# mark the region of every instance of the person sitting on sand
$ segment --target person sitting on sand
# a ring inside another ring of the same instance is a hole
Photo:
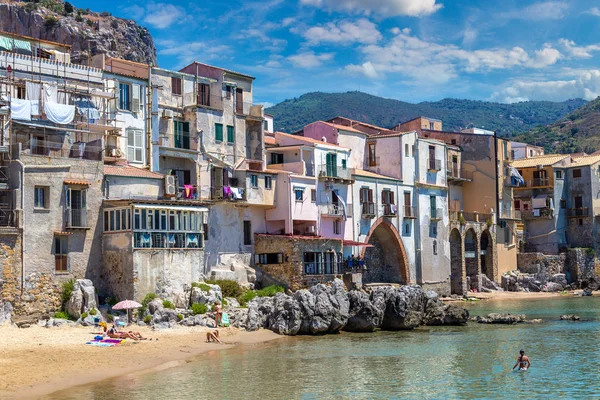
[[[531,364],[529,359],[525,354],[524,350],[520,350],[520,355],[515,365],[514,364],[513,371],[518,365],[520,370],[524,371],[528,370]]]
[[[218,302],[216,302],[213,307],[213,309],[215,313],[215,317],[216,327],[220,326],[221,325],[222,315],[222,307],[220,303]]]
[[[211,331],[207,332],[206,337],[207,335],[206,343],[215,342],[219,342],[217,343],[224,344],[220,341],[219,336],[219,331],[217,330],[213,330],[215,331]]]

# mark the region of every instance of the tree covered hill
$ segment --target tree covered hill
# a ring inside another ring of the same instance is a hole
[[[334,93],[313,92],[280,103],[265,110],[275,117],[275,129],[290,133],[300,130],[307,124],[319,120],[327,120],[337,116],[342,116],[388,128],[418,116],[441,119],[445,130],[458,130],[471,127],[478,127],[496,131],[503,136],[510,136],[527,131],[537,126],[549,124],[563,117],[586,103],[583,99],[568,100],[563,102],[532,101],[509,104],[457,99],[445,99],[434,102],[423,102],[415,104],[392,99],[383,98],[360,92]]]
[[[546,153],[574,153],[584,151],[589,154],[600,149],[600,96],[570,113],[566,116],[547,126],[534,128],[516,138],[518,140],[545,147]]]

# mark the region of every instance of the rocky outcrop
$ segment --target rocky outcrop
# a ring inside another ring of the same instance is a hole
[[[522,314],[518,314],[514,315],[510,314],[494,313],[490,313],[486,317],[482,316],[477,316],[475,320],[479,323],[488,324],[514,324],[526,321],[526,315]]]
[[[98,54],[105,54],[110,57],[115,57],[138,62],[156,64],[156,51],[152,37],[147,29],[140,26],[134,21],[114,17],[107,13],[99,13],[83,11],[78,15],[78,9],[67,14],[62,3],[58,2],[50,9],[44,7],[36,2],[13,1],[0,3],[0,30],[26,36],[67,44],[71,46],[71,59],[73,63],[84,63],[91,56]]]
[[[312,335],[336,333],[342,330],[357,332],[369,332],[379,328],[387,330],[410,330],[422,325],[457,325],[466,323],[468,319],[468,311],[459,307],[444,305],[434,292],[424,290],[417,286],[404,286],[400,288],[385,287],[375,288],[369,294],[357,291],[345,292],[342,280],[336,279],[331,286],[317,285],[308,290],[299,290],[291,296],[282,293],[270,298],[256,298],[249,304],[245,326],[247,330],[255,330],[265,328],[284,335]]]
[[[11,322],[11,314],[13,310],[12,304],[9,302],[0,302],[0,325],[2,325],[7,322],[9,325]]]
[[[95,289],[91,280],[87,279],[77,279],[74,284],[73,290],[69,299],[65,305],[65,311],[71,316],[76,319],[79,319],[84,312],[89,312],[90,310],[98,308],[98,302]]]
[[[546,292],[558,292],[570,288],[565,274],[561,273],[555,274],[549,277],[544,275],[516,272],[511,272],[502,276],[502,288],[507,291]]]
[[[560,320],[576,321],[580,321],[580,316],[573,314],[570,314],[566,315],[562,315],[560,316]]]

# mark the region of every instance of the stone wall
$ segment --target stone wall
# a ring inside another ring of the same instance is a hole
[[[588,282],[597,280],[600,275],[600,264],[596,258],[595,253],[590,249],[578,248],[568,249],[567,252],[557,255],[546,255],[542,253],[520,253],[517,258],[519,272],[535,275],[535,277],[543,283],[547,281],[554,275],[564,273],[569,284],[573,283],[578,287],[586,287]]]
[[[517,257],[518,268],[520,272],[534,274],[544,273],[550,276],[564,271],[567,257],[567,254],[551,255],[546,255],[542,253],[520,253]]]
[[[596,258],[595,253],[589,249],[576,248],[578,249],[569,249],[567,252],[567,257],[565,265],[565,272],[568,272],[572,281],[577,283],[582,287],[587,287],[589,281],[597,281],[600,276],[600,264]]]

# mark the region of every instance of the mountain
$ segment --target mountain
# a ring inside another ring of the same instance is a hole
[[[574,153],[584,151],[589,154],[600,149],[600,96],[570,113],[565,117],[549,125],[532,129],[528,132],[515,138],[518,140],[544,147],[547,153]]]
[[[300,130],[307,124],[319,120],[327,120],[337,116],[342,116],[388,128],[418,116],[442,119],[444,130],[458,130],[471,127],[478,127],[497,131],[499,135],[507,137],[527,131],[535,126],[549,124],[566,115],[587,102],[581,99],[569,100],[562,102],[532,101],[509,104],[457,99],[445,99],[434,102],[411,103],[379,97],[360,92],[334,93],[312,92],[293,99],[286,100],[264,111],[274,116],[276,129],[290,133]]]
[[[72,45],[71,58],[73,63],[86,63],[88,57],[98,54],[105,54],[111,57],[116,57],[138,62],[156,64],[156,51],[152,37],[147,29],[140,26],[134,21],[117,18],[106,12],[99,13],[84,9],[75,8],[71,3],[60,0],[32,0],[28,1],[0,0],[0,30],[20,35]]]

